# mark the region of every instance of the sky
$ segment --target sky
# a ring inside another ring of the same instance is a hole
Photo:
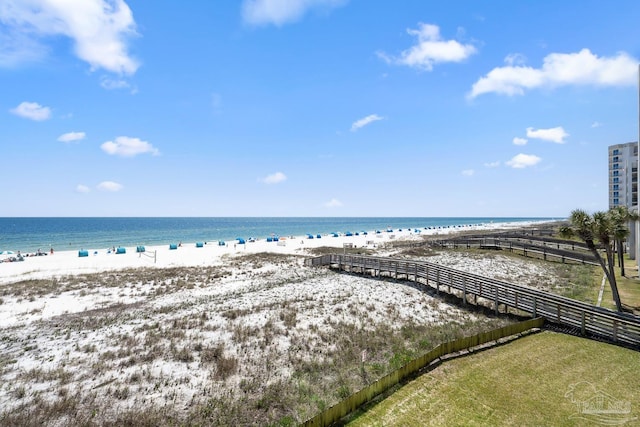
[[[5,176],[0,191],[0,216],[232,216],[567,217],[574,208],[596,211],[608,209],[607,146],[638,140],[638,67],[640,55],[640,1],[601,2],[518,1],[246,0],[241,1],[55,0],[1,0],[0,5],[0,166]]]

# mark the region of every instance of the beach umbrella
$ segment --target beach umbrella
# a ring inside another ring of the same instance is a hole
[[[7,255],[14,254],[14,252],[9,250],[3,250],[5,251],[0,251],[0,255]]]

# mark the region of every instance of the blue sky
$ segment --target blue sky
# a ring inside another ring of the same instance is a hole
[[[345,0],[144,1],[140,0],[1,0],[0,9],[0,163],[4,176],[0,201],[0,216],[529,216],[566,217],[572,209],[607,210],[607,146],[638,139],[638,64],[640,56],[640,2],[560,1],[452,1],[448,2]]]

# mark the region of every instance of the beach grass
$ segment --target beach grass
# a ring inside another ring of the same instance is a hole
[[[506,344],[444,362],[432,370],[409,382],[378,403],[353,416],[349,426],[484,426],[488,425],[517,426],[564,425],[568,426],[599,425],[601,420],[579,412],[578,404],[602,394],[631,405],[631,413],[609,415],[617,419],[637,417],[640,413],[640,370],[640,353],[620,347],[577,337],[545,331],[537,334],[532,334]]]
[[[339,274],[326,269],[304,268],[301,257],[269,253],[232,256],[219,266],[128,269],[12,283],[1,288],[8,305],[21,304],[25,309],[14,326],[0,330],[0,398],[4,399],[0,416],[0,425],[38,426],[43,425],[296,425],[441,342],[504,325],[512,320],[462,310],[401,283]],[[87,308],[38,320],[50,303],[68,300]],[[367,349],[367,362],[361,366],[362,350]]]

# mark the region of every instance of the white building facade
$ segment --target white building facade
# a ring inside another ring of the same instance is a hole
[[[638,142],[629,142],[631,143],[620,144],[609,146],[608,150],[609,194],[609,208],[620,206],[625,206],[631,210],[637,211],[638,207]],[[639,249],[637,247],[636,238],[639,230],[630,223],[630,235],[628,239],[629,255],[634,260]]]

